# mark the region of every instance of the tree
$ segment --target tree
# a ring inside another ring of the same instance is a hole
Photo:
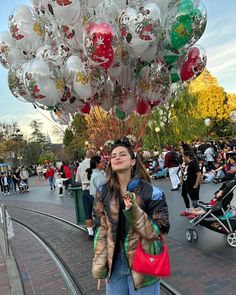
[[[197,100],[197,106],[195,116],[203,119],[207,118],[211,119],[212,123],[209,128],[209,131],[213,130],[218,136],[222,136],[226,135],[225,133],[228,129],[227,127],[230,123],[230,112],[233,110],[229,103],[229,97],[222,87],[220,87],[218,83],[216,78],[212,76],[208,70],[205,70],[198,78],[194,80],[190,83],[189,90],[192,95],[196,96]]]
[[[38,163],[39,162],[39,158],[42,152],[41,146],[37,143],[39,142],[28,142],[26,146],[23,151],[22,155],[25,163],[28,165],[33,165]]]
[[[172,94],[170,99],[162,106],[156,109],[153,113],[150,119],[151,124],[148,128],[149,132],[146,133],[145,142],[145,147],[151,148],[158,143],[158,145],[177,144],[181,140],[188,141],[201,136],[204,134],[205,126],[203,120],[194,116],[195,111],[197,102],[196,98],[188,92],[188,87],[180,87],[177,91]],[[157,126],[159,128],[157,133],[156,129]]]
[[[46,162],[50,163],[54,163],[56,162],[56,158],[54,153],[53,152],[49,152],[48,151],[44,152],[44,153],[40,155],[39,159],[39,163],[43,165],[45,165]]]

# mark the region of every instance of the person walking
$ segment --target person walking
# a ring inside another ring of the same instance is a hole
[[[105,279],[106,283],[106,295],[133,295],[137,294],[144,295],[160,295],[160,282],[159,278],[132,271],[132,264],[135,251],[140,240],[146,252],[152,252],[153,248],[160,254],[160,244],[159,239],[169,232],[168,210],[164,193],[158,188],[152,186],[149,176],[138,155],[134,152],[128,139],[123,139],[114,144],[111,151],[111,161],[108,167],[106,183],[102,186],[96,194],[93,211],[94,223],[96,230],[94,244],[94,255],[92,269],[92,274],[95,279]]]
[[[3,194],[5,195],[7,195],[5,194],[10,195],[9,188],[8,177],[6,172],[5,172],[2,174],[1,181],[3,188]]]
[[[64,182],[68,179],[66,178],[62,178],[60,172],[59,174],[58,172],[57,177],[55,181],[55,185],[58,190],[59,194],[59,197],[63,197],[63,190]]]
[[[46,180],[47,178],[49,182],[50,190],[51,190],[55,189],[54,180],[54,176],[55,170],[52,164],[49,164],[46,171]]]
[[[191,219],[195,218],[195,214],[191,214],[190,201],[191,200],[193,207],[196,207],[196,201],[200,200],[199,199],[199,196],[200,186],[202,175],[198,162],[194,155],[195,154],[191,151],[185,151],[183,155],[184,155],[184,162],[182,168],[182,194],[181,192],[185,205],[186,209],[180,213],[181,216],[185,216]]]
[[[82,161],[77,170],[75,179],[76,183],[81,183],[82,185],[83,196],[82,194],[83,201],[83,205],[85,214],[85,223],[88,234],[88,239],[92,239],[94,235],[93,226],[92,214],[92,210],[88,210],[86,209],[90,208],[94,200],[93,196],[90,195],[90,182],[88,178],[88,174],[87,169],[91,168],[90,167],[90,160],[94,155],[94,151],[92,150],[87,150],[85,159]]]
[[[36,169],[38,176],[39,180],[42,180],[43,178],[43,166],[40,164],[39,164]]]
[[[17,186],[19,191],[20,191],[19,185],[20,181],[20,170],[18,167],[13,173],[12,179],[13,181],[13,189],[16,194],[17,190]]]
[[[171,191],[175,191],[178,190],[180,186],[181,186],[180,181],[178,174],[180,169],[179,155],[173,150],[171,146],[166,146],[164,149],[166,152],[164,160],[164,168],[168,168],[169,174],[170,179],[172,187]]]

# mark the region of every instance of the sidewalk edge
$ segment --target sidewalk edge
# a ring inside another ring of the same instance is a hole
[[[6,266],[8,279],[10,287],[11,293],[11,295],[24,295],[23,286],[22,288],[22,283],[20,275],[15,258],[10,246],[10,257],[6,257],[5,252],[6,254],[4,240],[4,235],[2,230],[0,227],[0,247],[2,250],[4,261]]]

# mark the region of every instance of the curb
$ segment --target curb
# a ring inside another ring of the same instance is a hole
[[[6,287],[4,287],[4,294],[15,295],[24,295],[20,274],[16,263],[15,258],[10,247],[10,257],[6,257],[6,251],[4,241],[4,235],[2,230],[0,227],[0,259],[2,254],[3,264],[3,268],[5,263],[6,277],[5,279],[6,283]],[[1,291],[1,287],[0,290],[1,295]],[[9,292],[6,291],[9,290]]]

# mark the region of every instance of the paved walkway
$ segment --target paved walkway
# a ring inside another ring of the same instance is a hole
[[[191,295],[211,294],[216,295],[220,294],[231,295],[235,294],[236,286],[236,249],[228,247],[224,236],[211,231],[202,227],[198,227],[199,239],[197,242],[188,243],[185,239],[185,230],[189,222],[187,219],[179,216],[179,212],[183,209],[183,201],[180,195],[180,191],[170,192],[170,185],[169,180],[161,180],[156,183],[166,192],[170,215],[171,230],[168,236],[168,242],[172,268],[172,274],[167,281],[172,286],[179,290],[182,294]],[[30,193],[26,194],[11,195],[6,197],[0,197],[0,203],[3,199],[6,204],[32,208],[53,214],[75,222],[74,202],[73,198],[69,197],[59,198],[57,192],[51,192],[46,182],[42,181],[39,182],[36,178],[30,178],[31,188]],[[213,193],[218,187],[218,185],[212,184],[208,184],[201,187],[201,199],[206,201],[210,199]],[[25,252],[25,245],[16,239],[14,243],[16,249],[19,257]],[[41,289],[37,294],[67,294],[65,293],[48,293],[43,293]],[[39,271],[36,264],[34,267],[35,274]],[[29,279],[24,273],[26,280]],[[22,233],[20,238],[23,240]],[[27,294],[34,294],[29,292]],[[25,266],[27,266],[24,260]],[[61,287],[62,290],[66,291]]]

